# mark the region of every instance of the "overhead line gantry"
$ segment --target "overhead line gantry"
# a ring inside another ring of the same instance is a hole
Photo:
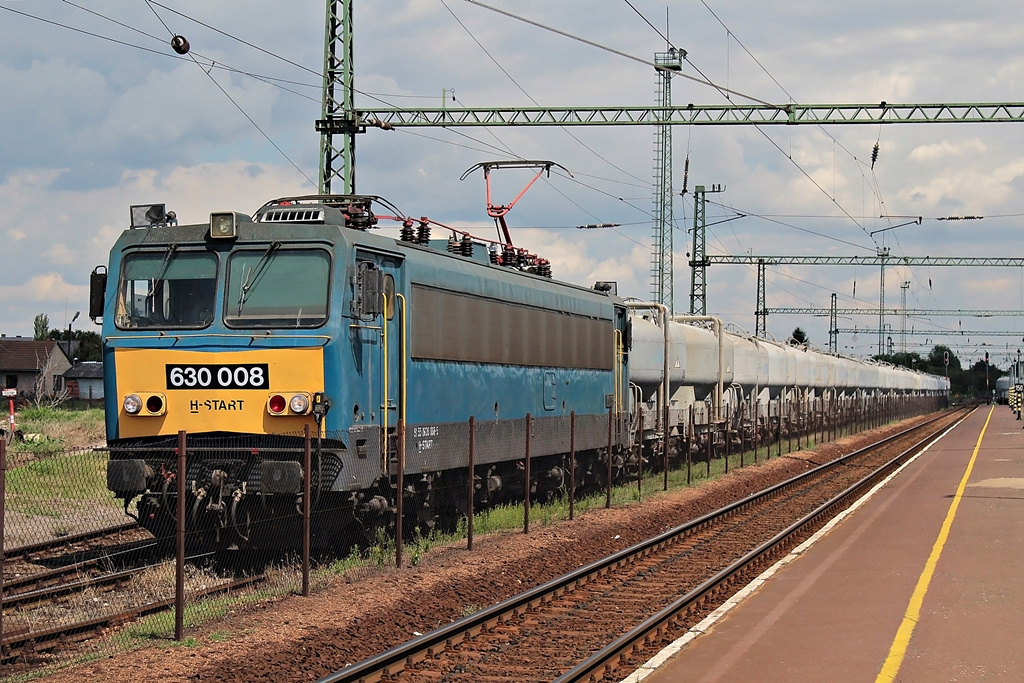
[[[326,0],[324,79],[321,117],[316,123],[316,130],[321,134],[320,193],[331,193],[332,180],[341,180],[344,194],[355,193],[355,136],[371,128],[574,126],[640,125],[661,127],[680,125],[820,125],[1024,122],[1024,102],[986,103],[914,103],[810,104],[788,103],[783,104],[673,105],[667,96],[656,106],[569,107],[401,108],[354,106],[353,25],[353,0]],[[665,242],[664,216],[655,216],[654,250],[662,264],[652,264],[652,282],[671,304],[673,294],[664,292],[672,281],[672,258]],[[663,180],[655,183],[656,197],[664,196]],[[691,310],[698,304],[691,291]],[[955,265],[931,262],[927,265]],[[764,261],[758,269],[763,273]]]
[[[895,104],[881,103],[867,104],[700,105],[589,107],[413,108],[360,107],[349,111],[348,115],[338,112],[318,122],[318,130],[340,133],[355,127],[393,127],[592,126],[621,125],[792,125],[891,124],[1024,122],[1024,103],[919,103]]]
[[[870,312],[879,315],[878,336],[878,354],[884,353],[884,317],[895,309],[886,309],[884,303],[884,270],[886,266],[901,265],[913,266],[917,265],[947,267],[975,267],[979,266],[1024,267],[1024,258],[1006,257],[939,257],[893,256],[885,249],[877,251],[875,255],[861,256],[832,256],[708,255],[703,259],[706,266],[716,263],[757,266],[757,300],[755,308],[756,329],[758,336],[762,336],[766,328],[766,316],[781,309],[768,309],[765,299],[765,266],[770,265],[834,265],[879,266],[881,271],[880,284],[879,307]],[[834,349],[836,329],[834,323],[830,327],[830,347]],[[833,321],[839,312],[834,309],[814,309],[822,315],[830,311]],[[858,313],[868,313],[868,309],[850,309]]]

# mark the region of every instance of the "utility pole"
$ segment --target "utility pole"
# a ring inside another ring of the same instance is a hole
[[[74,323],[80,315],[80,311],[76,311],[70,322],[68,323],[67,344],[67,349],[66,349],[68,358],[74,366],[74,360],[72,357],[72,327]]]
[[[885,317],[884,299],[885,295],[885,272],[886,260],[889,255],[889,248],[877,248],[877,255],[880,260],[880,279],[879,302],[879,325],[878,348],[878,355],[884,354],[883,338],[885,325],[884,321]]]

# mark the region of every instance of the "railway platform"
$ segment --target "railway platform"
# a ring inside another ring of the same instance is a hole
[[[631,683],[704,682],[943,681],[1024,680],[1024,512],[1024,426],[1006,406],[983,406],[976,410],[822,531],[766,572],[731,601],[627,679]]]

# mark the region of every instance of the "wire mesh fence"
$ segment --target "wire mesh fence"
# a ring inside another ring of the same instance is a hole
[[[450,468],[440,471],[417,467],[418,440],[401,426],[377,447],[365,450],[366,468],[387,474],[367,487],[358,468],[359,455],[345,450],[344,434],[177,436],[160,442],[42,454],[0,446],[0,489],[3,495],[3,584],[0,600],[0,677],[115,651],[143,638],[182,638],[190,629],[273,595],[307,595],[332,584],[334,575],[350,567],[378,568],[415,565],[434,543],[472,545],[473,535],[500,529],[528,529],[575,516],[587,509],[638,500],[670,488],[693,485],[730,471],[942,407],[941,398],[894,396],[793,400],[777,397],[766,403],[741,402],[724,406],[719,416],[702,404],[680,411],[667,423],[663,411],[639,411],[632,419],[608,417],[585,436],[574,414],[550,423],[528,418],[502,423],[469,421],[448,427],[460,435],[449,453],[440,454]],[[118,476],[141,469],[147,486],[125,489]],[[393,486],[402,470],[401,496]]]

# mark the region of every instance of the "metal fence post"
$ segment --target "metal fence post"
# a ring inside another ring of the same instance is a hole
[[[712,420],[710,414],[707,414],[705,425],[706,449],[705,448],[706,462],[706,477],[710,477],[714,440],[717,434],[717,427]]]
[[[638,401],[638,417],[637,442],[637,460],[638,474],[637,478],[638,492],[638,501],[642,496],[642,479],[643,449],[643,406]]]
[[[575,481],[576,468],[575,457],[575,443],[576,421],[576,415],[575,411],[571,411],[570,416],[570,467],[569,490],[569,519],[574,520]]]
[[[2,504],[2,508],[0,508],[0,642],[2,642],[2,637],[4,632],[3,625],[3,602],[4,557],[6,550],[4,539],[5,527],[6,501],[6,474],[7,470],[6,453],[6,441],[0,437],[0,504]]]
[[[395,538],[396,548],[396,568],[402,568],[402,553],[404,533],[403,525],[404,509],[403,503],[404,495],[405,436],[405,426],[404,419],[399,418],[397,425],[398,434],[397,473],[397,482]]]
[[[611,505],[612,475],[612,459],[613,437],[614,408],[609,408],[608,435],[607,466],[606,495],[606,509],[610,509]]]
[[[302,548],[302,596],[309,597],[310,591],[310,552],[311,518],[311,427],[307,422],[304,426],[303,466],[303,495]]]
[[[524,483],[524,534],[529,533],[530,509],[531,466],[531,441],[532,417],[530,413],[526,413],[526,420],[525,464]]]
[[[176,553],[175,602],[175,631],[174,640],[179,641],[183,640],[184,596],[185,524],[185,490],[186,468],[186,431],[181,429],[178,433],[177,460],[177,490]]]
[[[759,408],[759,403],[756,393],[752,405],[752,438],[753,444],[752,448],[753,452],[753,461],[756,465],[758,461],[758,450],[760,437]]]
[[[687,485],[690,485],[692,481],[692,460],[691,456],[692,448],[692,444],[695,434],[695,422],[694,407],[691,403],[689,407],[689,416],[687,432],[686,447]]]
[[[782,419],[785,402],[781,394],[778,400],[777,421],[777,428],[776,432],[777,438],[777,456],[782,457]]]
[[[727,475],[729,471],[729,460],[731,453],[731,429],[733,414],[733,407],[731,403],[726,412],[726,420],[724,426],[724,471]]]
[[[667,397],[666,398],[664,408],[663,430],[662,443],[664,491],[668,491],[669,457],[669,437],[671,429],[669,423],[669,407]]]
[[[794,422],[793,415],[793,402],[790,398],[786,403],[787,425],[787,453],[792,453],[793,449],[792,440],[794,428],[793,423]],[[781,455],[781,446],[780,448],[780,457]]]
[[[741,399],[739,408],[740,412],[739,426],[740,436],[740,467],[744,468],[744,462],[746,443],[746,436],[747,432],[745,426],[747,419],[746,412],[746,402]]]
[[[469,444],[468,467],[467,515],[467,550],[473,550],[474,521],[475,511],[474,512],[475,492],[475,416],[469,417]]]

